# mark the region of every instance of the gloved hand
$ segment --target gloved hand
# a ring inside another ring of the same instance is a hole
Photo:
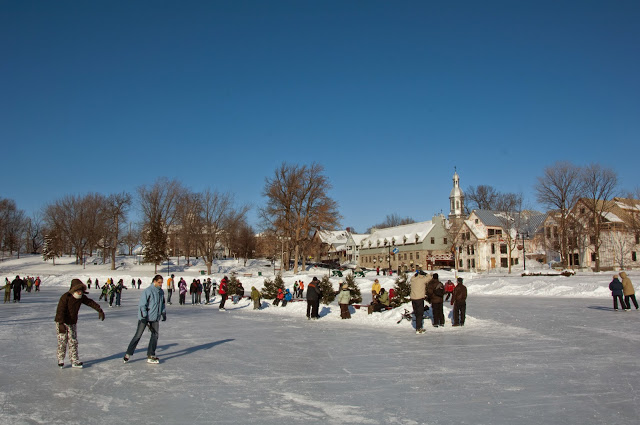
[[[162,321],[166,321],[166,313],[163,313],[162,316]]]
[[[59,323],[58,330],[59,333],[61,334],[66,333],[67,329],[66,325],[62,323]]]
[[[101,309],[98,313],[99,319],[102,321],[106,320],[105,319],[105,314]]]

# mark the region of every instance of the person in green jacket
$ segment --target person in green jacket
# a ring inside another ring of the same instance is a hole
[[[342,288],[338,296],[338,302],[340,309],[341,319],[350,319],[351,317],[349,309],[349,305],[351,298],[350,292],[348,288],[348,284],[342,283]]]
[[[253,300],[254,310],[259,309],[260,309],[261,301],[261,293],[254,287],[256,286],[252,286],[251,291],[251,299]]]
[[[8,281],[8,278],[5,278],[5,282],[4,291],[5,289],[4,298],[4,303],[9,302],[10,302],[11,292],[11,287],[12,289],[11,282]]]

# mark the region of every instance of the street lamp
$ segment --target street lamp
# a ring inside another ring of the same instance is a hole
[[[527,231],[521,233],[522,238],[523,256],[523,271],[526,272],[526,256],[525,239],[525,235],[528,239],[529,236]]]

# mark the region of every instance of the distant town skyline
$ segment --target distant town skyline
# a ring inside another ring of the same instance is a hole
[[[581,165],[595,162],[618,172],[621,193],[638,187],[636,167],[640,130],[640,3],[633,1],[600,2],[554,1],[462,1],[453,3],[365,1],[343,2],[256,1],[134,2],[3,2],[0,6],[0,33],[4,55],[0,68],[0,131],[5,169],[0,197],[13,199],[28,214],[65,195],[129,192],[162,176],[177,179],[194,191],[210,188],[233,193],[238,203],[254,205],[248,221],[255,226],[265,180],[283,162],[300,164],[321,163],[334,188],[329,194],[338,202],[343,225],[361,232],[393,213],[422,222],[441,212],[447,215],[454,167],[459,171],[461,189],[484,184],[503,192],[522,192],[526,204],[539,210],[532,187],[545,168],[562,159]]]

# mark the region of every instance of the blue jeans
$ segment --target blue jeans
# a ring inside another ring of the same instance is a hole
[[[116,293],[116,298],[115,302],[116,306],[120,306],[121,304],[121,293]]]
[[[139,320],[136,332],[127,349],[126,353],[128,356],[132,356],[143,333],[146,327],[148,327],[151,333],[151,336],[147,352],[147,356],[155,356],[156,347],[159,335],[159,321],[148,322],[144,322]]]

